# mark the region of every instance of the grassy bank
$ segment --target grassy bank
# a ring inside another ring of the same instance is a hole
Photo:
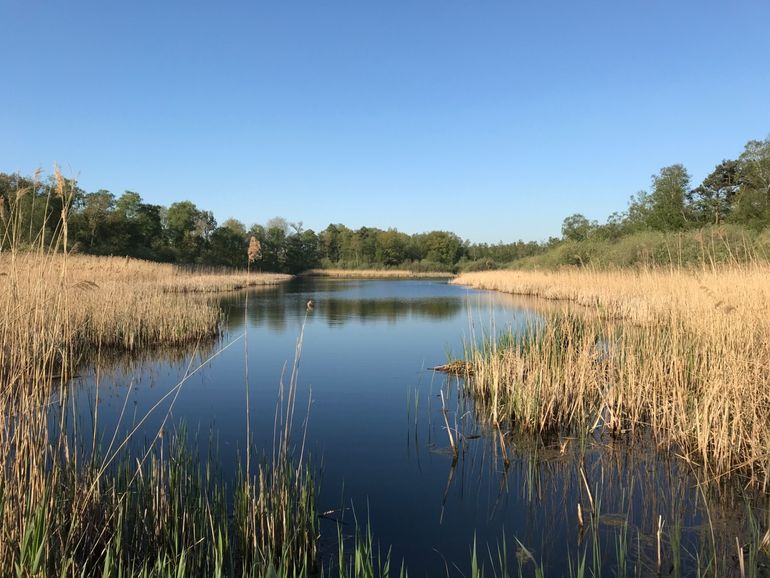
[[[509,266],[518,269],[553,269],[565,266],[590,266],[596,268],[657,267],[665,266],[686,267],[697,267],[717,265],[733,265],[770,260],[770,231],[760,232],[737,225],[722,225],[702,228],[683,232],[643,231],[610,238],[589,237],[583,240],[562,240],[554,246],[534,255],[513,261]]]
[[[470,352],[476,375],[467,383],[487,419],[496,424],[510,423],[527,431],[569,431],[601,428],[614,433],[650,431],[657,443],[706,468],[707,475],[716,478],[736,473],[744,474],[750,482],[766,489],[770,478],[770,314],[770,266],[757,264],[740,267],[696,271],[662,270],[601,272],[582,270],[543,272],[512,271],[466,274],[453,282],[479,288],[569,301],[582,306],[569,313],[546,313],[545,325],[521,336],[509,335],[500,343]]]
[[[334,278],[365,279],[427,279],[450,278],[455,275],[450,272],[422,272],[406,270],[384,269],[312,269],[303,273],[302,276]]]

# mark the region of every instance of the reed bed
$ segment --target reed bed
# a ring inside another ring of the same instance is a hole
[[[762,263],[720,270],[505,272],[464,274],[454,282],[480,288],[568,301],[581,305],[565,313],[546,313],[542,325],[531,327],[529,331],[469,351],[475,375],[466,383],[486,418],[496,424],[511,423],[527,431],[603,429],[617,434],[641,430],[650,432],[659,447],[671,449],[692,462],[703,465],[708,476],[718,479],[738,472],[766,491],[770,476],[770,267]]]
[[[0,252],[0,277],[4,299],[0,312],[0,366],[7,378],[14,368],[31,368],[41,359],[40,350],[52,348],[61,352],[66,347],[76,358],[90,350],[106,347],[134,350],[151,345],[188,343],[211,337],[219,331],[222,313],[215,302],[204,297],[208,294],[251,286],[268,286],[288,280],[289,276],[239,273],[225,274],[191,274],[166,264],[156,264],[133,259],[28,252]]]
[[[303,276],[326,277],[330,278],[351,279],[443,279],[454,277],[454,274],[450,272],[417,272],[406,270],[374,269],[312,269],[302,273]]]
[[[72,187],[56,172],[58,186],[53,194],[64,207],[62,220],[53,238],[39,237],[32,246],[16,242],[20,217],[16,206],[6,207],[2,216],[5,233],[0,254],[0,287],[4,296],[0,310],[0,575],[21,577],[56,576],[275,576],[306,575],[316,567],[316,524],[313,478],[303,459],[292,454],[288,425],[277,437],[286,449],[276,457],[245,468],[235,487],[218,478],[215,456],[202,464],[190,453],[184,436],[166,435],[161,428],[143,451],[137,451],[131,432],[101,448],[96,432],[90,441],[77,435],[78,414],[66,383],[83,356],[112,347],[122,351],[199,341],[219,331],[220,308],[202,292],[246,284],[273,283],[283,279],[270,276],[196,274],[135,260],[74,255],[67,253],[67,207],[71,201]],[[238,523],[233,521],[238,502]],[[170,392],[179,391],[184,380]]]
[[[293,279],[292,275],[272,273],[228,273],[226,274],[177,274],[172,278],[161,281],[158,285],[162,291],[169,293],[217,293],[235,291],[250,288],[268,288]]]
[[[160,283],[173,269],[129,260],[80,257],[44,248],[34,253],[17,251],[1,255],[3,288],[6,293],[0,317],[0,494],[0,574],[21,576],[304,576],[315,570],[318,563],[314,480],[302,457],[294,457],[290,425],[277,434],[283,450],[271,459],[264,458],[253,469],[246,465],[234,486],[218,478],[215,456],[202,464],[189,451],[185,436],[165,435],[161,428],[146,450],[137,452],[130,433],[104,447],[79,437],[71,425],[81,418],[71,403],[67,381],[82,354],[112,346],[124,351],[203,339],[219,330],[220,314],[215,304],[198,293],[164,293]],[[296,388],[295,372],[290,387]]]

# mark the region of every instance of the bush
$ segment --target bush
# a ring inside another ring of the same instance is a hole
[[[500,268],[500,265],[494,260],[489,258],[485,258],[474,260],[468,260],[464,258],[458,262],[456,267],[459,272],[472,272],[481,271],[496,270]]]
[[[417,273],[442,272],[452,272],[450,267],[438,262],[422,259],[424,260],[415,261],[409,264],[404,264],[409,271]]]

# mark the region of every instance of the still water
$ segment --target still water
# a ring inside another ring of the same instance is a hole
[[[505,330],[519,331],[542,320],[543,303],[431,281],[302,280],[271,289],[229,295],[221,301],[227,320],[222,340],[181,351],[160,351],[108,363],[79,379],[78,400],[82,431],[96,420],[104,448],[114,433],[136,429],[136,444],[149,443],[162,428],[167,432],[185,428],[190,445],[205,459],[213,451],[224,477],[232,476],[245,448],[247,418],[256,452],[270,454],[280,383],[288,386],[298,339],[304,326],[293,431],[299,448],[303,438],[311,463],[319,473],[318,511],[333,511],[321,521],[322,547],[332,557],[339,519],[344,534],[352,534],[355,522],[368,523],[384,555],[388,550],[397,568],[403,560],[412,576],[468,576],[473,541],[489,567],[489,550],[497,557],[498,545],[505,541],[511,565],[522,564],[527,575],[534,571],[534,561],[550,575],[570,575],[583,557],[614,575],[623,557],[617,554],[619,547],[627,552],[628,575],[644,575],[658,571],[658,536],[661,526],[662,573],[696,574],[699,552],[721,548],[721,534],[711,539],[702,504],[709,503],[712,528],[725,529],[725,548],[746,525],[746,504],[700,491],[690,470],[682,462],[610,439],[526,438],[495,434],[474,421],[472,404],[458,395],[458,382],[429,369],[461,355],[465,344]],[[457,461],[450,450],[442,409],[441,391],[447,402],[447,418],[463,448]],[[577,519],[578,502],[584,510],[587,528],[591,511],[598,512],[596,527],[580,530]],[[688,554],[675,555],[677,540]]]

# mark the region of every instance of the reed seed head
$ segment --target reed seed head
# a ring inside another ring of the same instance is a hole
[[[255,236],[251,236],[250,238],[247,255],[248,255],[248,262],[251,264],[259,258],[261,254],[261,245],[259,241]]]

